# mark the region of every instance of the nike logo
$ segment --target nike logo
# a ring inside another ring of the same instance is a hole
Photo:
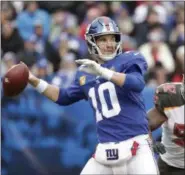
[[[133,54],[135,55],[135,56],[140,54],[138,52]]]

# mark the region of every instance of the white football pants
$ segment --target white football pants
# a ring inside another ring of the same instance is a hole
[[[158,167],[152,150],[147,140],[141,142],[139,148],[137,151],[136,155],[134,156],[129,160],[119,165],[114,165],[108,166],[101,164],[94,159],[95,158],[90,158],[89,160],[83,169],[81,173],[81,175],[88,175],[92,174],[96,175],[103,174],[108,174],[112,175],[123,174],[127,175],[131,174],[146,175],[150,174],[151,175],[159,175]]]

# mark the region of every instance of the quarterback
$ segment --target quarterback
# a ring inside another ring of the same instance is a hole
[[[185,139],[184,130],[185,125],[184,120],[184,107],[185,103],[184,80],[180,83],[166,83],[159,86],[156,90],[154,101],[156,106],[148,112],[149,125],[152,131],[162,125],[162,143],[165,147],[167,153],[160,155],[158,162],[160,173],[162,175],[180,175],[184,174],[184,143]]]
[[[60,105],[68,105],[83,99],[88,100],[94,110],[94,115],[96,119],[97,133],[99,143],[96,148],[94,155],[89,160],[83,169],[81,174],[150,174],[158,174],[158,168],[154,158],[150,143],[149,135],[148,122],[145,107],[141,93],[145,86],[143,75],[147,70],[147,64],[143,56],[138,51],[133,51],[122,53],[121,40],[121,34],[118,27],[112,19],[103,16],[95,19],[87,28],[85,36],[89,52],[92,55],[91,59],[82,59],[75,61],[79,66],[75,79],[71,86],[67,89],[63,89],[50,84],[36,77],[30,72],[29,75],[29,82],[38,92],[43,94],[51,100]]]

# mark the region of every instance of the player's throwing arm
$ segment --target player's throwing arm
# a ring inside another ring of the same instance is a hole
[[[54,85],[49,84],[45,81],[41,79],[40,79],[35,76],[30,72],[29,71],[29,75],[28,82],[40,93],[41,93],[47,97],[51,100],[55,102],[56,101],[57,101],[59,94],[59,87],[58,87]]]

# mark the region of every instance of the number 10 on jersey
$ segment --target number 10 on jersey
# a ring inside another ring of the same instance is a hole
[[[107,83],[100,84],[100,86],[98,88],[98,93],[97,97],[95,93],[95,89],[94,87],[90,88],[89,93],[88,92],[90,99],[91,97],[93,107],[96,113],[96,121],[98,122],[102,120],[103,120],[103,116],[107,118],[110,118],[115,116],[119,114],[121,110],[121,109],[116,92],[116,90],[114,84],[110,82],[105,82]],[[104,95],[105,91],[108,91],[112,108],[110,110],[108,107],[107,100]],[[100,104],[97,103],[97,99],[99,98]],[[101,111],[98,109],[98,105],[100,105]]]

